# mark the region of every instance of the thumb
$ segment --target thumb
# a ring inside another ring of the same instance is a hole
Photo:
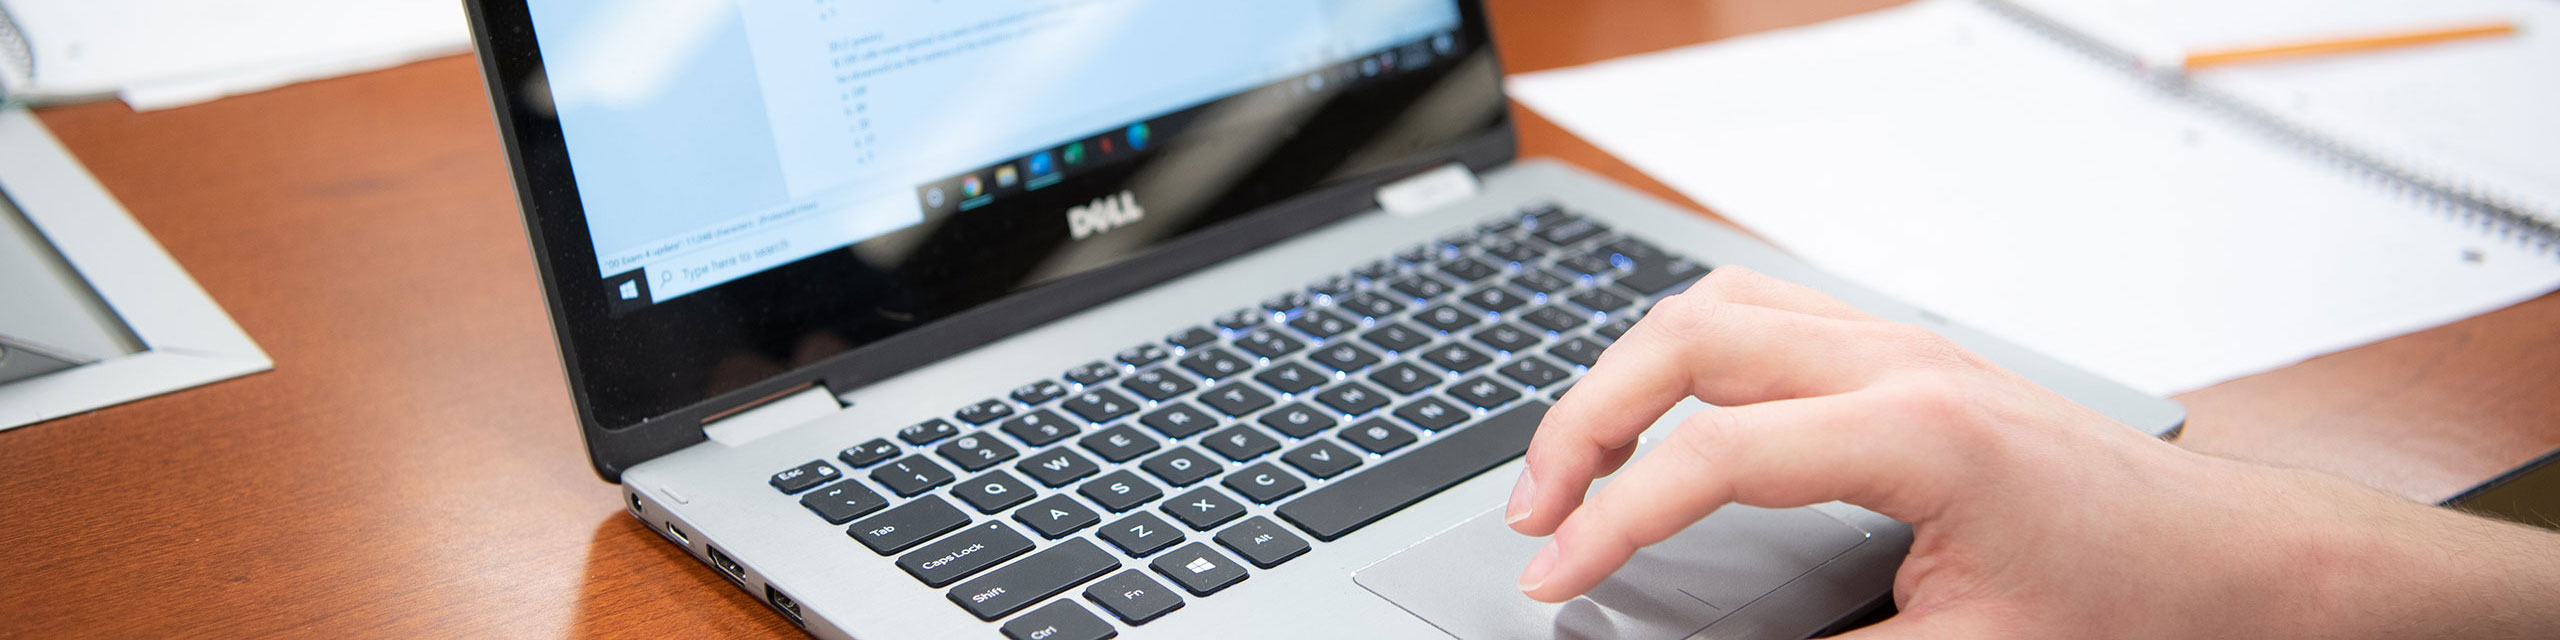
[[[1987,631],[1951,615],[1919,615],[1901,613],[1876,624],[1833,636],[1830,640],[1930,640],[1960,638],[1969,639],[1991,637]]]

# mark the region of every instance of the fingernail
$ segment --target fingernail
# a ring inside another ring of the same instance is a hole
[[[1543,586],[1559,553],[1556,545],[1552,540],[1535,554],[1525,569],[1522,578],[1517,586],[1524,593],[1534,591]]]
[[[1524,469],[1520,475],[1513,491],[1510,495],[1506,508],[1506,524],[1515,524],[1529,518],[1532,514],[1531,501],[1534,497],[1535,485],[1528,470]]]

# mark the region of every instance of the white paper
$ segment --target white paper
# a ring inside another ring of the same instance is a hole
[[[1925,0],[1908,6],[1808,27],[1513,78],[1512,94],[1552,120],[1728,217],[1826,269],[2149,392],[2173,394],[2511,304],[2560,287],[2560,261],[2495,237],[2295,149],[2151,89],[1964,0]]]
[[[2560,1],[2531,0],[2009,0],[2068,26],[2153,58],[2213,50],[2504,22],[2519,26],[2515,35],[2280,61],[2269,61],[2196,70],[2192,78],[2260,109],[2323,132],[2334,139],[2417,173],[2440,177],[2526,209],[2547,220],[2560,220],[2560,125],[2560,31]]]
[[[34,66],[30,86],[10,88],[16,94],[38,100],[117,95],[141,110],[178,106],[303,81],[374,69],[468,50],[468,30],[458,0],[2,0],[30,45]]]

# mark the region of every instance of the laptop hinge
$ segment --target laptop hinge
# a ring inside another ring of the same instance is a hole
[[[1377,189],[1375,196],[1380,207],[1391,214],[1399,216],[1419,216],[1472,198],[1480,192],[1480,185],[1474,173],[1464,164],[1454,162],[1386,184]]]
[[[822,385],[811,384],[794,391],[784,392],[706,420],[703,429],[708,439],[728,446],[739,446],[840,411],[845,406]]]

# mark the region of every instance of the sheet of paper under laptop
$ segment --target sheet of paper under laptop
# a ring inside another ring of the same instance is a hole
[[[1949,316],[2158,394],[2185,391],[2510,305],[2560,287],[2560,264],[2547,245],[2308,151],[2301,144],[2134,79],[2120,67],[1966,0],[1924,0],[1907,6],[1807,27],[1512,78],[1512,94],[1545,116],[1746,227],[1817,264]]]

